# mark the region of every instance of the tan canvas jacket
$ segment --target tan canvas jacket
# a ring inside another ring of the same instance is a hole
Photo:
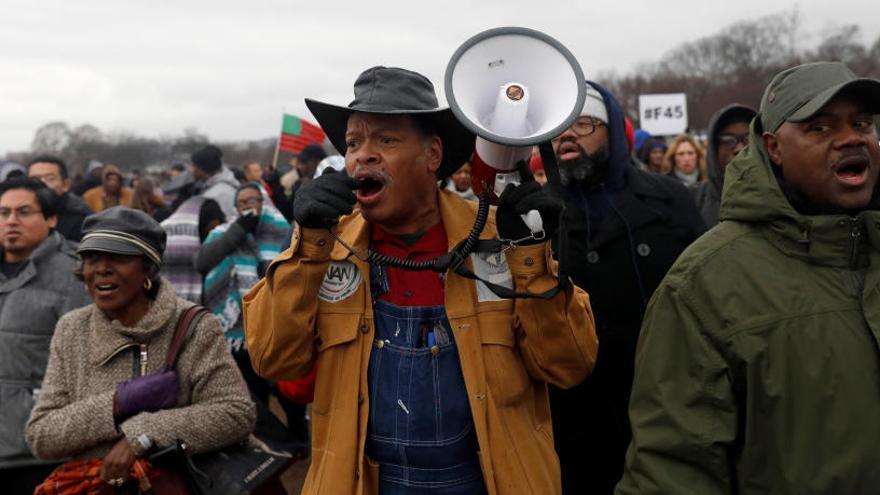
[[[304,485],[303,494],[377,494],[378,466],[364,456],[369,403],[367,373],[374,332],[368,265],[354,257],[324,229],[296,229],[291,246],[272,263],[265,278],[245,296],[245,332],[254,368],[261,375],[275,379],[292,379],[306,375],[317,359],[317,376],[312,418],[312,463]],[[445,308],[456,341],[480,449],[480,463],[490,495],[553,494],[560,492],[560,471],[553,443],[546,383],[568,388],[581,382],[593,368],[598,344],[587,294],[573,285],[550,300],[531,299],[497,300],[478,282],[448,272],[445,281]],[[515,289],[540,293],[555,286],[555,263],[546,244],[515,248],[504,252]],[[470,233],[477,206],[445,190],[439,193],[441,216],[451,248]],[[357,210],[338,224],[338,236],[359,253],[367,252],[370,228]],[[480,237],[495,238],[494,214]],[[467,261],[473,270],[474,254]]]

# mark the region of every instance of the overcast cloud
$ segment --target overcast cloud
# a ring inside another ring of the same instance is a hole
[[[36,129],[45,122],[61,120],[73,126],[89,122],[105,132],[125,130],[145,135],[178,134],[191,126],[217,140],[262,138],[277,134],[282,110],[311,118],[302,101],[305,96],[343,104],[350,102],[352,82],[363,69],[375,65],[403,66],[431,77],[442,99],[442,76],[451,53],[467,38],[487,28],[518,24],[547,32],[568,46],[579,60],[587,76],[599,72],[632,70],[639,62],[655,60],[677,44],[711,34],[733,22],[790,9],[794,3],[757,0],[718,2],[673,0],[633,1],[516,0],[366,1],[193,1],[1,0],[0,19],[0,153],[27,149]],[[844,24],[859,24],[866,42],[880,34],[880,10],[871,0],[798,1],[805,35]],[[805,45],[816,41],[805,37]]]

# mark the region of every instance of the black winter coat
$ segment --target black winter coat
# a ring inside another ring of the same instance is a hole
[[[610,494],[622,475],[625,452],[630,440],[628,404],[633,375],[635,349],[647,301],[681,252],[706,230],[691,195],[677,180],[628,166],[625,171],[626,184],[614,200],[615,207],[605,211],[599,223],[590,225],[581,207],[572,199],[567,200],[569,245],[564,262],[571,279],[589,294],[599,340],[598,360],[592,375],[577,387],[565,391],[551,387],[551,402],[556,443],[563,465],[563,491],[567,494],[583,493]]]
[[[59,197],[57,216],[57,223],[55,230],[62,234],[67,239],[73,242],[79,242],[82,236],[81,228],[84,219],[93,213],[86,204],[80,197],[69,192]]]

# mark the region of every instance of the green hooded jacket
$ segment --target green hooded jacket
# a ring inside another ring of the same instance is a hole
[[[854,218],[847,215],[802,216],[791,205],[780,188],[756,127],[753,122],[750,143],[727,168],[721,206],[721,223],[691,245],[677,261],[653,296],[644,320],[638,348],[630,411],[633,434],[624,475],[616,490],[616,494],[880,494],[880,252],[880,211],[864,211]]]

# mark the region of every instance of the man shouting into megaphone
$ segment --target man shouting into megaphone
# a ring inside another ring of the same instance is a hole
[[[480,239],[528,239],[503,252],[476,252],[461,259],[470,272],[490,285],[464,276],[453,267],[440,271],[407,269],[422,261],[441,257],[470,235],[478,206],[438,187],[438,180],[458,169],[474,149],[474,138],[447,109],[439,109],[432,83],[420,74],[397,68],[374,67],[361,74],[354,85],[355,100],[346,107],[305,100],[336,148],[345,155],[346,173],[324,174],[299,190],[293,207],[297,225],[290,247],[271,264],[264,279],[244,297],[246,337],[255,371],[271,379],[293,379],[306,375],[317,362],[315,399],[312,411],[312,460],[303,493],[559,494],[560,467],[554,452],[546,383],[567,387],[578,383],[591,371],[598,347],[587,294],[569,283],[550,298],[502,299],[492,287],[535,293],[545,292],[558,284],[547,241],[534,239],[520,215],[537,209],[545,225],[553,225],[560,207],[533,182],[507,187],[494,216],[490,215]],[[382,261],[393,258],[404,261],[392,267]]]

